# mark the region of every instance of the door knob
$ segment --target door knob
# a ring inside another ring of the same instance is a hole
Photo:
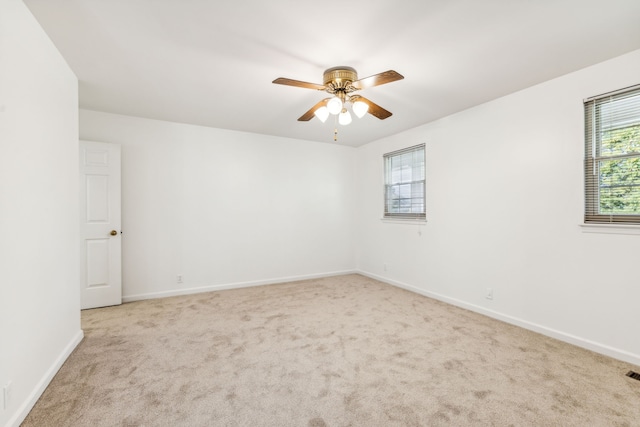
[[[115,230],[111,230],[110,234],[111,236],[115,236],[117,235],[117,231]]]

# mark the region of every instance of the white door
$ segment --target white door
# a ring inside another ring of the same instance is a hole
[[[81,308],[84,309],[121,304],[121,203],[120,146],[107,143],[80,141],[80,211],[81,233]]]

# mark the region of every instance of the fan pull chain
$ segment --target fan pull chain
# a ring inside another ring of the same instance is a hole
[[[336,114],[334,117],[334,142],[337,142],[338,130],[337,131],[338,125],[338,117]]]

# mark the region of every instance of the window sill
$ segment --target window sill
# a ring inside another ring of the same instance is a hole
[[[586,224],[582,223],[584,224],[580,224],[583,233],[617,234],[630,235],[640,235],[640,224],[638,225],[621,224],[591,223]]]
[[[426,224],[427,220],[426,219],[406,218],[405,219],[399,218],[381,218],[380,220],[384,223],[405,224]]]

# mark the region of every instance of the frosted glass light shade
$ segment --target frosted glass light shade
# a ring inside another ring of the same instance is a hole
[[[352,122],[352,118],[350,113],[345,109],[343,109],[338,118],[338,121],[340,125],[347,125],[351,123]]]
[[[353,105],[352,107],[353,111],[358,118],[362,118],[368,111],[369,107],[365,102],[360,101],[356,101]]]
[[[328,108],[324,106],[321,107],[315,110],[314,114],[320,121],[324,123],[327,119],[330,113],[329,112]]]
[[[339,97],[334,97],[329,100],[327,104],[327,108],[329,113],[334,115],[339,114],[342,110],[342,102]]]

